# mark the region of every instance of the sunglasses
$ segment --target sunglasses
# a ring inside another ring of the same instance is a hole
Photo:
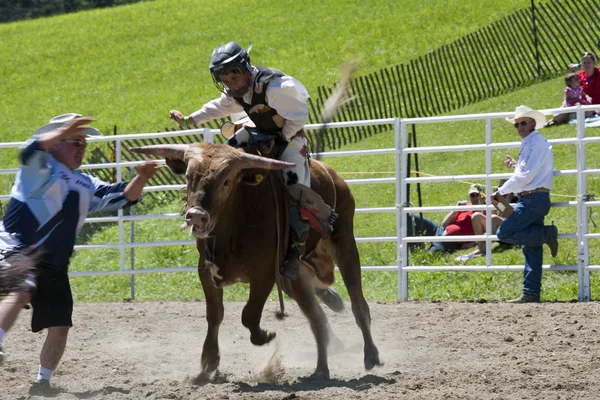
[[[478,193],[473,193],[469,194],[470,197],[474,197],[477,198],[475,197],[480,197],[480,194]]]
[[[528,123],[528,121],[522,121],[520,122],[516,122],[514,123],[514,127],[517,128],[520,126],[526,126]]]
[[[592,60],[591,61],[595,62],[596,60],[596,55],[594,53],[590,52],[584,52],[582,55],[582,59],[588,58]]]
[[[87,146],[87,142],[83,140],[79,139],[67,139],[63,141],[70,143],[75,147],[79,148],[80,147],[85,147]]]

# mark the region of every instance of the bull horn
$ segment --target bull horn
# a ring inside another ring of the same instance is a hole
[[[246,153],[240,153],[242,162],[241,169],[254,169],[252,168],[271,170],[281,170],[291,168],[297,164],[277,160],[259,156]]]
[[[184,160],[185,151],[189,149],[189,145],[179,144],[166,144],[164,145],[152,145],[140,147],[131,148],[130,151],[141,154],[148,154],[176,160]]]

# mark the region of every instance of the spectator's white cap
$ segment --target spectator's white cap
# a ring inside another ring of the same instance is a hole
[[[542,112],[534,110],[527,106],[523,105],[516,107],[515,114],[514,118],[507,118],[505,119],[513,125],[517,119],[522,118],[533,118],[536,122],[536,129],[540,129],[543,128],[546,122],[546,118]]]
[[[469,189],[468,194],[476,193],[481,194],[483,193],[483,191],[480,185],[476,184],[472,184]]]
[[[74,113],[69,113],[57,116],[50,119],[49,123],[36,130],[32,137],[36,137],[40,135],[61,127],[68,122],[74,119],[83,117],[82,115]],[[87,127],[82,133],[88,137],[96,137],[104,135],[100,131],[96,129],[91,127]]]

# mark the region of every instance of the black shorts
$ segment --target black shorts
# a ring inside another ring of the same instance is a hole
[[[31,328],[33,332],[38,332],[49,327],[67,326],[72,327],[73,299],[68,275],[66,271],[61,271],[48,268],[38,268],[37,273],[37,290],[34,291],[31,302],[33,310]]]

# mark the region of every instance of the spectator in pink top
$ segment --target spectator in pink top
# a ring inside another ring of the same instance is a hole
[[[592,98],[583,91],[583,87],[581,85],[581,79],[577,74],[573,73],[569,73],[565,78],[565,82],[566,86],[564,90],[564,99],[562,107],[566,107],[575,106],[582,104],[591,104]]]
[[[591,104],[592,98],[584,92],[579,75],[575,73],[570,73],[565,76],[565,82],[564,97],[562,107],[570,107],[580,105],[586,105]],[[545,127],[547,127],[565,123],[576,117],[576,113],[562,113],[554,116],[551,120],[546,123]],[[595,115],[594,111],[589,111],[584,114],[586,118]]]
[[[583,70],[577,73],[580,78],[582,90],[592,98],[591,104],[600,104],[600,68],[596,67],[597,58],[593,52],[584,52],[582,55],[580,64],[570,64],[569,68],[571,72],[575,72],[580,68]]]

